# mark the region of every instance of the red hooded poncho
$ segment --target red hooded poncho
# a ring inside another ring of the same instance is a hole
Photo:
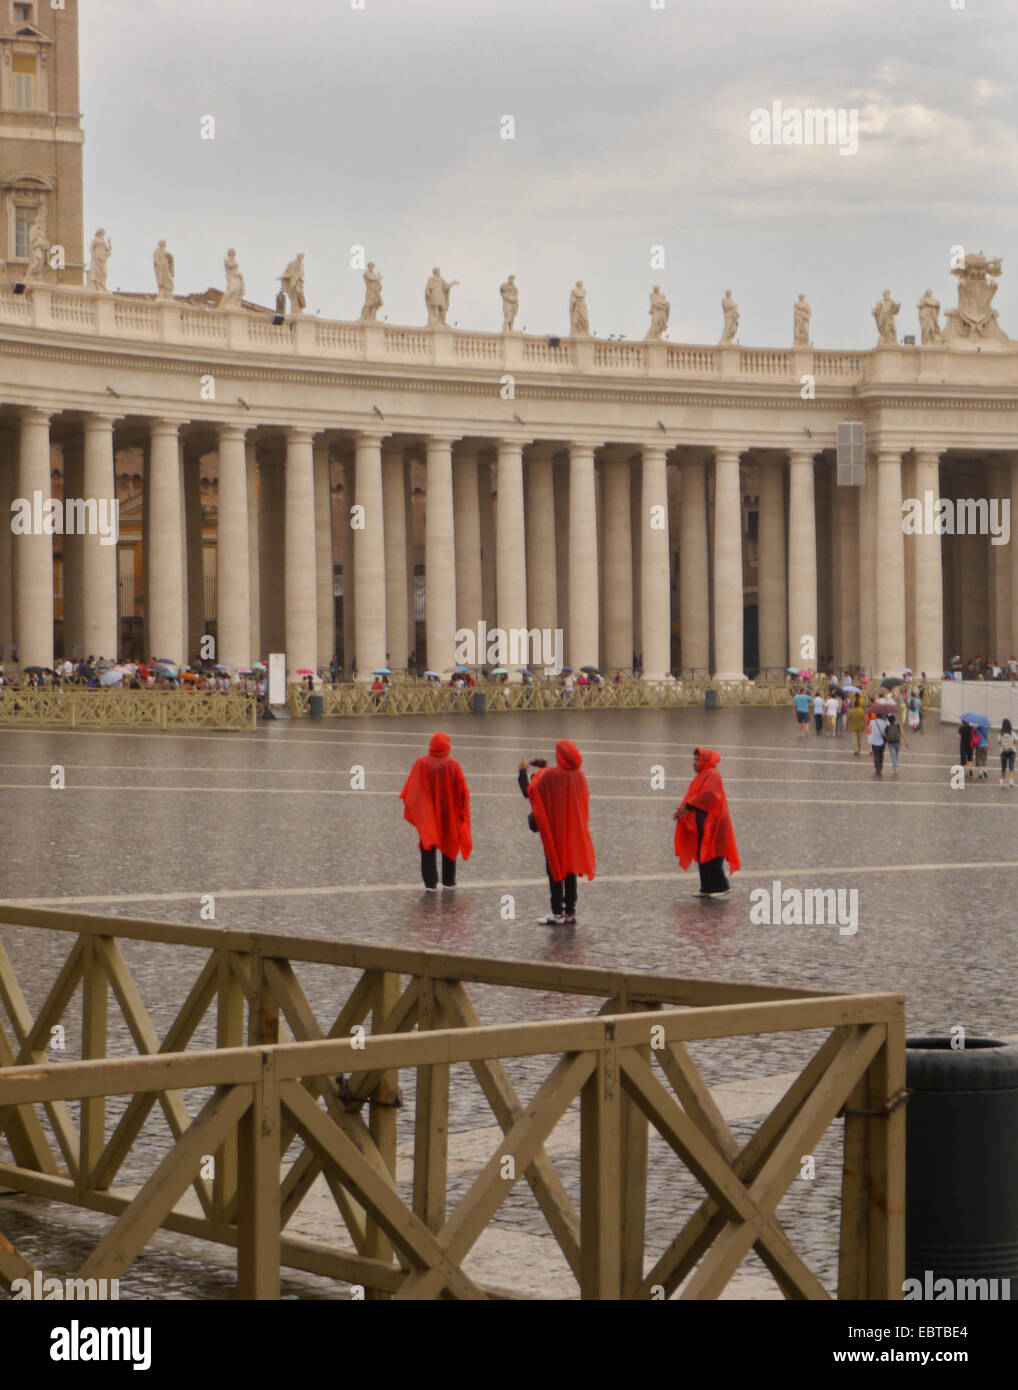
[[[400,795],[405,804],[404,816],[417,830],[422,849],[437,847],[451,860],[461,853],[464,860],[469,858],[472,848],[468,788],[461,766],[449,756],[451,746],[449,736],[437,732],[431,739],[428,755],[416,759]]]
[[[570,873],[583,875],[592,881],[595,875],[595,854],[589,831],[589,788],[581,768],[582,756],[571,741],[564,739],[556,744],[556,767],[545,769],[530,782],[528,794],[550,870],[556,881],[561,881]]]
[[[697,855],[697,818],[690,810],[676,822],[675,852],[684,871],[695,858],[699,864],[718,858],[726,859],[733,873],[741,867],[726,795],[717,766],[721,759],[715,750],[700,748],[700,770],[691,782],[682,802],[706,812],[702,842]]]

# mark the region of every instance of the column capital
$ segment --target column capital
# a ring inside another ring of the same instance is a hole
[[[292,425],[285,427],[283,433],[287,443],[314,443],[315,435],[321,432],[317,428],[305,425]]]
[[[815,450],[798,447],[788,447],[787,452],[789,465],[808,463],[812,465],[815,460]]]
[[[917,448],[913,451],[916,462],[928,464],[933,463],[939,464],[944,450],[940,449],[921,448]],[[1003,459],[999,460],[1006,466],[1007,461]]]
[[[589,455],[592,460],[596,450],[602,445],[577,441],[572,441],[568,443],[567,448],[571,459],[578,456]]]
[[[22,406],[17,408],[17,417],[21,424],[49,425],[53,417],[53,412],[42,407],[32,406]]]
[[[179,439],[181,429],[188,421],[181,419],[173,419],[166,417],[154,417],[147,422],[150,436],[158,435],[163,436],[171,434]]]
[[[715,466],[723,462],[729,464],[738,464],[741,460],[743,450],[736,446],[715,446],[713,450]]]
[[[449,449],[454,445],[462,440],[463,436],[452,434],[428,434],[425,438],[425,447],[427,452],[434,448]]]
[[[217,437],[220,444],[228,439],[235,442],[239,440],[246,443],[249,428],[232,422],[228,422],[217,426]]]
[[[663,443],[661,444],[653,443],[655,444],[644,444],[639,446],[639,452],[643,461],[653,458],[663,457],[667,462],[667,455],[669,451],[668,445]]]
[[[500,437],[493,441],[499,453],[507,452],[511,451],[518,452],[522,458],[523,451],[529,444],[533,442],[531,439],[519,439],[508,437]]]
[[[382,432],[370,430],[359,430],[354,433],[354,444],[357,449],[372,447],[376,447],[381,450],[386,439],[391,437]]]
[[[878,465],[882,464],[886,465],[894,463],[900,465],[902,460],[902,453],[900,449],[886,448],[877,448],[872,452],[872,457]]]

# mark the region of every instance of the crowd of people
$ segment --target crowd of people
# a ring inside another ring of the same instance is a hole
[[[794,687],[793,702],[799,738],[808,737],[811,724],[817,737],[845,738],[854,744],[852,756],[861,756],[865,743],[877,777],[882,777],[885,757],[889,755],[894,774],[899,771],[901,747],[911,748],[908,732],[923,733],[924,674],[919,682],[896,677],[886,678],[878,689],[865,689],[870,684],[864,674],[859,687],[832,677],[825,691],[813,690],[809,683]]]
[[[579,749],[570,739],[556,742],[554,767],[543,758],[521,759],[517,773],[518,787],[529,805],[528,826],[540,838],[550,890],[550,913],[539,922],[547,926],[574,926],[577,920],[578,878],[595,878],[596,856],[589,829],[590,795]],[[416,759],[399,795],[404,802],[404,817],[417,831],[421,873],[426,892],[438,892],[440,855],[441,882],[444,889],[455,890],[457,858],[469,859],[473,846],[469,788],[461,766],[452,756],[449,735],[434,733],[427,754]],[[739,853],[719,767],[721,756],[715,749],[697,748],[693,752],[694,776],[675,813],[674,851],[683,871],[696,861],[700,875],[699,897],[720,897],[731,891],[725,868],[732,874],[740,868]]]
[[[58,659],[52,668],[31,666],[9,673],[0,665],[0,688],[70,690],[77,689],[106,690],[110,689],[238,692],[250,695],[265,696],[265,664],[237,670],[221,665],[200,663],[184,668],[172,662],[154,660],[117,664],[109,660],[91,655],[76,662]]]

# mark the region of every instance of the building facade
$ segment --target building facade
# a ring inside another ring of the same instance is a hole
[[[808,345],[808,305],[797,306],[796,347],[757,349],[728,341],[702,347],[655,341],[598,341],[578,316],[568,339],[451,330],[431,301],[444,282],[429,280],[429,327],[275,314],[238,297],[111,294],[105,287],[105,240],[96,232],[101,264],[84,287],[76,0],[56,9],[41,0],[0,0],[0,229],[8,276],[0,281],[0,511],[59,500],[63,517],[18,534],[0,527],[0,645],[23,665],[50,666],[56,653],[194,659],[211,631],[219,660],[236,667],[281,649],[293,671],[324,666],[338,650],[348,672],[415,661],[442,673],[454,663],[457,630],[561,630],[570,666],[639,667],[653,680],[684,671],[729,678],[826,661],[878,672],[942,670],[946,651],[1005,659],[1018,649],[1018,569],[1010,539],[970,527],[906,526],[909,500],[974,504],[951,513],[971,517],[1018,499],[1018,353],[989,308],[1000,263],[968,256],[943,334],[929,292],[920,305],[923,345],[898,344],[889,295],[876,308],[882,344],[869,351],[818,351]],[[834,462],[837,425],[849,419],[864,427],[866,465],[847,481]],[[119,545],[77,523],[117,499],[126,505]]]

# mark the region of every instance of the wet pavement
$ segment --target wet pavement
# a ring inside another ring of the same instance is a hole
[[[0,898],[163,920],[198,922],[202,895],[213,894],[218,926],[688,975],[844,990],[904,991],[911,1033],[1018,1034],[1011,927],[1018,866],[1018,792],[1001,789],[992,765],[988,782],[951,788],[957,731],[934,720],[902,755],[902,772],[877,780],[868,757],[852,757],[848,739],[799,738],[789,710],[736,709],[528,714],[422,720],[294,721],[245,734],[0,732]],[[580,886],[577,928],[552,930],[536,924],[549,908],[543,858],[515,780],[519,757],[548,756],[561,735],[579,744],[589,780],[598,878]],[[448,731],[471,788],[475,850],[454,892],[424,893],[414,836],[397,797],[408,768],[438,726]],[[691,749],[699,743],[719,749],[743,866],[724,902],[696,899],[697,874],[680,872],[672,848],[672,814],[691,777]],[[804,1257],[830,1288],[836,1269],[839,1132],[835,1127],[817,1153],[817,1180],[795,1183],[778,1212]],[[124,1297],[229,1297],[232,1257],[175,1237],[161,1237],[125,1280]],[[799,1068],[819,1037],[783,1036],[698,1045],[692,1051],[712,1086]],[[160,1036],[200,968],[200,953],[126,944],[124,952]],[[856,910],[842,925],[768,925],[751,893],[784,889],[837,889]],[[652,1151],[648,1247],[656,1253],[676,1232],[679,1209],[701,1191],[664,1147]],[[66,937],[0,928],[31,1007],[37,1009],[67,951]],[[59,1266],[60,1251],[45,1253],[65,1217],[32,1198],[0,1199],[0,1228],[29,1255]],[[558,995],[470,987],[483,1022],[567,1016],[596,1006]],[[321,1021],[332,1023],[351,975],[320,968],[298,972]],[[524,1184],[505,1203],[495,1225],[538,1239],[546,1227]],[[467,1132],[492,1121],[476,1086],[455,1094],[450,1129]],[[124,1181],[142,1182],[164,1131],[154,1130],[133,1156]],[[548,1067],[532,1062],[510,1068],[523,1094],[533,1091]],[[89,1241],[105,1220],[74,1213],[66,1239]],[[565,1154],[555,1161],[578,1201],[577,1165]],[[298,1276],[287,1291],[320,1296],[325,1284]],[[133,1051],[125,1031],[112,1030],[110,1051]],[[413,1106],[401,1111],[401,1142],[409,1139]],[[53,766],[65,768],[65,789],[50,787]],[[514,919],[500,915],[506,894],[513,899]],[[471,1178],[465,1172],[452,1177],[452,1195]],[[732,1124],[741,1140],[754,1124]]]

